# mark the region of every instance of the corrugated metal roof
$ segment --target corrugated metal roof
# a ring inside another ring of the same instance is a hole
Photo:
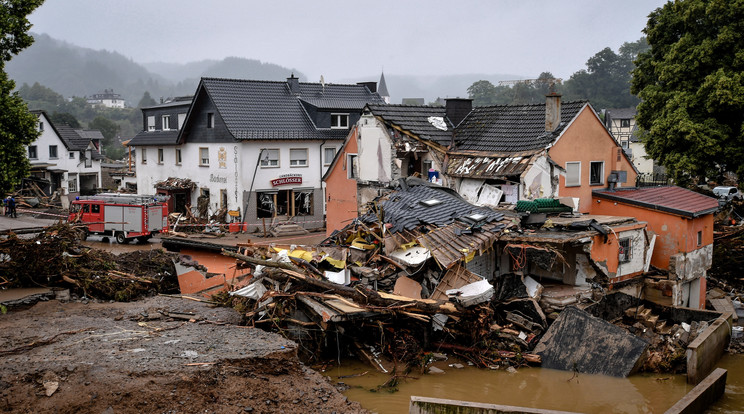
[[[719,207],[718,200],[678,186],[669,186],[665,187],[629,188],[620,188],[613,191],[607,190],[595,190],[592,196],[629,204],[682,216],[693,217],[714,213]]]

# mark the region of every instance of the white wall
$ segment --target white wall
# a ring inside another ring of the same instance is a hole
[[[653,159],[648,158],[646,153],[644,144],[640,142],[633,142],[629,144],[632,151],[632,161],[634,165],[640,173],[653,174],[653,169],[654,163]]]
[[[371,182],[389,183],[392,179],[392,171],[391,164],[393,148],[393,144],[383,124],[370,115],[361,117],[359,122],[358,155],[359,180]]]
[[[546,155],[541,155],[534,158],[531,165],[522,173],[521,178],[522,185],[520,187],[521,192],[520,199],[528,200],[532,200],[540,198],[552,198],[558,196],[558,171],[550,164]]]

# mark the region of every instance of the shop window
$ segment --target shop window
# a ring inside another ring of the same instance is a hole
[[[294,216],[309,216],[313,215],[313,190],[309,190],[305,191],[294,191]]]
[[[572,186],[581,186],[581,162],[566,162],[566,173],[565,184],[567,187]]]
[[[263,193],[259,192],[257,195],[257,218],[270,218],[274,217],[276,210],[275,204],[276,204],[275,198],[276,194],[275,192],[267,193]]]
[[[623,238],[625,239],[620,239],[618,243],[619,245],[618,251],[619,255],[619,263],[626,263],[630,262],[631,258],[631,238]]]
[[[590,164],[590,185],[600,185],[604,184],[604,162],[600,161],[592,161]]]

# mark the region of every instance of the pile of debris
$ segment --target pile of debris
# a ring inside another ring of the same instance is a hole
[[[0,241],[0,288],[25,287],[65,287],[78,296],[104,300],[128,301],[158,293],[178,293],[178,282],[171,254],[167,253],[162,250],[138,251],[116,255],[82,245],[81,240],[84,234],[82,228],[60,223],[46,229],[33,238],[21,238],[12,233],[6,238]]]
[[[62,204],[61,197],[62,197],[61,188],[50,193],[43,191],[42,186],[48,188],[49,182],[46,180],[31,178],[24,178],[17,192],[7,194],[15,199],[18,208],[40,208],[49,209],[57,212],[62,209]]]

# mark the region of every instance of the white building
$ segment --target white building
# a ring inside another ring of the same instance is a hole
[[[105,89],[103,93],[97,93],[87,97],[88,104],[93,105],[101,105],[110,108],[125,108],[125,102],[122,98],[120,94],[114,93],[113,89]]]
[[[27,154],[31,167],[31,178],[35,179],[42,190],[49,194],[60,189],[66,194],[73,198],[78,195],[94,194],[101,185],[101,170],[100,139],[91,137],[101,136],[99,131],[83,130],[76,130],[65,124],[55,126],[44,111],[31,111],[39,117],[38,127],[41,134],[34,142],[27,146]]]
[[[162,194],[171,196],[171,209],[177,211],[190,206],[192,212],[210,215],[226,210],[253,226],[258,226],[266,218],[271,223],[289,220],[309,228],[324,227],[324,195],[321,178],[347,134],[350,126],[359,119],[362,108],[368,103],[382,103],[374,82],[351,85],[301,83],[294,75],[285,82],[203,78],[190,105],[165,104],[143,109],[143,131],[128,143],[136,148],[137,188],[141,194]]]

